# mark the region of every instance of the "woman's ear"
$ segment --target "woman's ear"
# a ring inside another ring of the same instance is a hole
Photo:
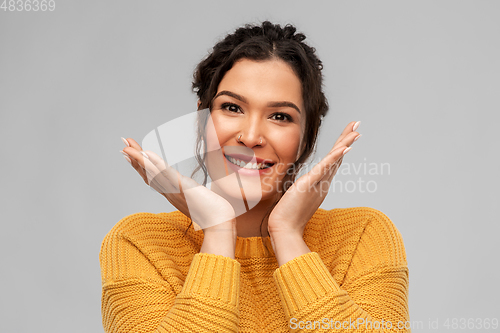
[[[199,109],[201,104],[201,100],[198,100],[197,107],[198,111]]]

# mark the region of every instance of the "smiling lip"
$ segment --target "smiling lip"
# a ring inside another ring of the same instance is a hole
[[[263,174],[269,172],[272,168],[272,166],[262,169],[249,169],[240,167],[240,166],[233,163],[228,159],[228,156],[234,157],[237,154],[233,155],[229,155],[225,156],[226,162],[229,168],[238,173],[241,175],[250,176],[254,176]]]
[[[255,156],[255,157],[242,154],[225,154],[226,156],[231,157],[236,159],[241,160],[247,163],[251,161],[253,162],[260,163],[265,163],[271,165],[276,164],[272,161],[267,159],[263,159]]]

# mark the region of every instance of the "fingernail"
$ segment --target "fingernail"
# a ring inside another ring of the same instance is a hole
[[[121,153],[126,156],[128,157],[131,155],[129,155],[125,152],[122,150],[120,150]]]
[[[360,121],[357,121],[354,125],[353,127],[353,131],[356,131],[360,124]]]
[[[131,165],[132,163],[132,162],[130,158],[126,156],[123,157],[126,159]]]
[[[344,155],[352,149],[352,147],[350,147],[346,148],[343,152],[343,156]]]
[[[363,135],[362,134],[358,135],[357,137],[355,137],[354,141],[355,141]]]
[[[121,138],[122,140],[126,146],[130,147],[130,145],[126,139],[122,137]]]
[[[142,151],[141,150],[141,154],[146,158],[149,159],[148,155]]]

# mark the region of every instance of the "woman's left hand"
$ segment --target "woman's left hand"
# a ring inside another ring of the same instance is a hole
[[[274,247],[275,240],[281,238],[287,239],[287,240],[299,237],[302,239],[304,230],[307,223],[319,207],[327,195],[331,182],[342,162],[344,154],[348,152],[352,144],[360,135],[356,130],[360,122],[351,122],[346,127],[327,156],[325,157],[306,174],[302,176],[288,189],[272,211],[269,217],[268,224],[268,230]]]

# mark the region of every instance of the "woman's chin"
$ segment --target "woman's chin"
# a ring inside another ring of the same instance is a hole
[[[254,207],[261,202],[269,200],[273,197],[273,193],[266,192],[261,185],[259,178],[251,181],[242,177],[239,182],[235,179],[230,179],[233,177],[225,177],[227,178],[220,179],[212,183],[211,190],[224,198],[235,208],[235,212],[239,215]],[[241,181],[241,187],[239,186]]]

